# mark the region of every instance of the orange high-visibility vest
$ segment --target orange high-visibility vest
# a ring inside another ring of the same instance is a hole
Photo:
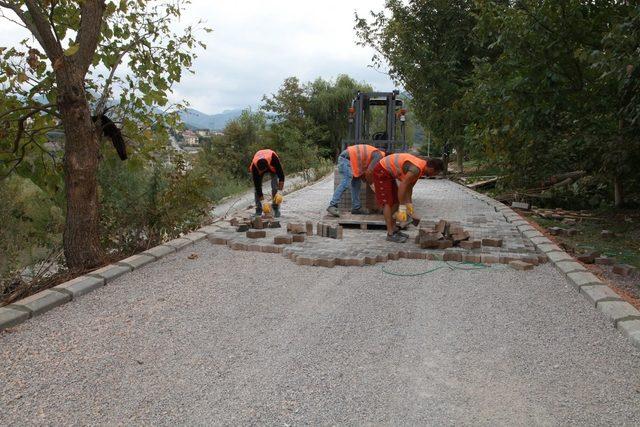
[[[271,165],[272,157],[277,155],[273,150],[269,149],[264,149],[256,152],[253,158],[251,165],[249,167],[250,172],[253,165],[258,169],[257,164],[258,161],[263,159],[267,161],[269,171],[272,173],[276,172],[275,168]]]
[[[425,173],[427,164],[426,161],[410,154],[406,153],[399,153],[386,156],[380,161],[381,165],[389,172],[391,176],[401,181],[405,179],[407,174],[403,170],[402,166],[407,162],[409,162],[420,169],[421,175]]]
[[[370,145],[365,144],[351,145],[347,149],[351,166],[353,171],[353,176],[356,178],[363,176],[370,164],[372,157],[375,152],[379,152],[383,156],[385,155],[382,151]]]

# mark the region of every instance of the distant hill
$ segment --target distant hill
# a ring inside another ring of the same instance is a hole
[[[218,114],[209,115],[194,109],[188,108],[179,113],[182,120],[187,128],[192,129],[203,129],[222,130],[230,120],[232,120],[240,116],[243,110],[242,109],[226,110]]]

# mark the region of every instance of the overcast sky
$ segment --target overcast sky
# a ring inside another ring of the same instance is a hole
[[[327,0],[314,2],[297,0],[194,0],[182,19],[182,24],[202,18],[214,32],[207,34],[203,32],[202,38],[208,47],[206,51],[200,50],[194,68],[196,75],[187,75],[174,90],[173,100],[186,99],[192,107],[209,114],[218,113],[224,110],[259,106],[262,95],[275,92],[286,77],[297,76],[304,82],[320,77],[331,78],[345,72],[360,81],[366,81],[378,90],[392,90],[394,86],[387,76],[369,67],[373,53],[370,49],[357,46],[354,31],[354,10],[365,16],[369,10],[382,10],[384,0]],[[0,46],[15,42],[19,37],[16,26],[3,21],[0,27]]]

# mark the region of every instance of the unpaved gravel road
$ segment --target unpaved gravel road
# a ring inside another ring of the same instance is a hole
[[[325,269],[297,266],[280,255],[237,252],[204,242],[125,276],[99,290],[0,335],[0,424],[199,424],[342,424],[619,425],[640,425],[640,355],[601,315],[581,298],[549,264],[525,273],[499,267],[477,271],[441,270],[409,279],[384,273],[381,266]],[[391,271],[418,272],[439,264],[433,262],[403,260],[383,264]],[[300,195],[317,193],[319,185]],[[196,252],[198,259],[186,258]]]

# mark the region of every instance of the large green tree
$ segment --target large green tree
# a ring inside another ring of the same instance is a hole
[[[101,116],[109,106],[114,108],[108,113],[117,119],[130,142],[144,141],[150,128],[161,132],[163,123],[174,116],[161,114],[160,108],[168,108],[167,95],[171,88],[191,66],[197,41],[195,33],[199,26],[186,26],[175,33],[171,27],[189,1],[177,0],[158,1],[136,0],[107,1],[103,0],[64,1],[60,0],[1,0],[0,7],[6,24],[24,27],[32,35],[15,46],[0,47],[0,69],[4,70],[0,78],[0,129],[0,173],[5,176],[38,168],[39,157],[33,153],[39,151],[54,159],[55,153],[45,145],[52,131],[59,129],[63,132],[63,161],[66,214],[64,237],[64,249],[67,266],[72,269],[87,269],[103,261],[98,229],[99,213],[97,180],[102,128]]]
[[[473,0],[386,0],[384,10],[371,13],[370,17],[356,16],[356,32],[361,44],[372,47],[376,52],[372,62],[381,69],[388,65],[390,76],[401,84],[410,93],[416,118],[438,138],[457,149],[459,164],[461,170],[464,148],[464,130],[468,120],[462,99],[468,87],[468,80],[473,70],[472,59],[477,49],[474,39],[470,35],[475,25],[474,4]]]

